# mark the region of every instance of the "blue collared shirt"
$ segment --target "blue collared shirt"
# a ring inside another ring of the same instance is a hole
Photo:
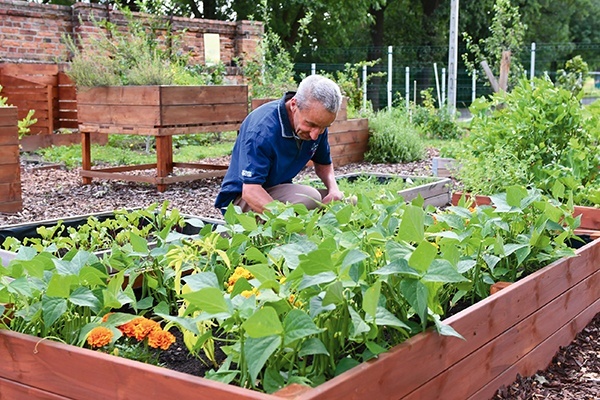
[[[327,129],[314,141],[300,140],[294,132],[289,120],[285,104],[296,93],[288,92],[280,99],[262,105],[248,115],[242,124],[232,152],[231,161],[214,205],[223,210],[241,194],[243,184],[261,184],[265,189],[284,183],[291,183],[294,177],[305,167],[309,160],[319,164],[331,164],[331,160]]]

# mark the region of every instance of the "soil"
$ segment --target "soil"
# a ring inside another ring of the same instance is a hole
[[[22,185],[23,210],[17,214],[0,213],[0,226],[108,211],[123,208],[146,207],[154,203],[170,202],[170,207],[175,208],[186,214],[212,218],[222,218],[220,212],[212,206],[222,179],[216,178],[173,184],[164,193],[159,193],[154,186],[147,184],[115,181],[95,180],[89,185],[83,185],[77,169],[69,171],[59,166],[46,167],[35,162],[28,161],[22,163],[21,179]],[[519,377],[509,386],[500,388],[493,399],[548,399],[552,400],[579,399],[600,399],[600,313],[574,340],[570,345],[560,349],[546,370],[537,373],[530,377]],[[382,164],[354,163],[336,168],[336,174],[342,174],[361,171],[420,176],[432,176],[431,157],[438,155],[436,149],[430,149],[424,161],[404,164]],[[207,368],[206,363],[190,357],[179,336],[177,342],[161,356],[161,362],[168,368],[201,376]],[[228,157],[205,161],[209,163],[228,165]],[[314,176],[312,169],[308,168],[298,176]],[[183,170],[177,174],[187,173]]]

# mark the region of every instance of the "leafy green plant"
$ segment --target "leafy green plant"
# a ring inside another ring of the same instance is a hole
[[[426,184],[435,181],[435,178],[421,177],[412,177],[390,176],[371,174],[357,174],[350,176],[341,176],[337,178],[337,182],[340,189],[346,196],[351,195],[356,195],[359,193],[367,194],[371,197],[375,198],[384,195],[388,193],[395,194],[402,190]],[[321,181],[309,180],[307,179],[304,183],[313,185],[318,188],[325,188]]]
[[[418,126],[423,136],[429,139],[440,139],[444,140],[453,139],[459,139],[462,135],[462,131],[456,122],[456,118],[452,115],[447,107],[435,108],[435,100],[433,97],[431,88],[421,92],[423,99],[422,105],[413,105],[412,114],[412,122]]]
[[[475,191],[479,194],[489,194],[501,192],[504,187],[516,184],[523,185],[533,185],[562,199],[568,199],[571,194],[578,205],[600,203],[598,188],[598,170],[600,159],[594,151],[599,143],[598,116],[584,113],[579,101],[567,90],[556,87],[547,79],[534,79],[532,83],[523,79],[511,93],[497,93],[488,101],[479,98],[470,108],[474,116],[471,125],[471,131],[464,143],[465,150],[460,156],[461,168],[457,175],[468,191]]]
[[[369,149],[365,154],[365,160],[376,163],[392,163],[409,162],[419,160],[424,157],[425,149],[423,142],[416,128],[409,120],[407,113],[400,109],[394,108],[391,110],[378,111],[369,121],[369,129],[371,134],[369,138]]]
[[[565,68],[557,71],[556,86],[561,87],[572,92],[577,98],[582,93],[585,79],[587,78],[589,70],[587,63],[583,60],[581,56],[577,55],[565,63]]]

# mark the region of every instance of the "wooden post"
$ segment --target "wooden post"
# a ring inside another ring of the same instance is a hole
[[[493,73],[486,60],[481,61],[481,65],[491,85],[494,92],[498,92],[499,88],[499,86],[498,82],[493,74]]]
[[[156,146],[157,168],[157,177],[159,182],[156,189],[160,192],[164,192],[167,188],[167,184],[162,183],[162,178],[166,177],[173,172],[173,165],[172,142],[172,136],[168,135],[166,136],[156,136]]]
[[[511,51],[502,51],[502,57],[500,69],[499,84],[499,89],[505,91],[507,90],[508,84],[508,77],[510,68],[511,60]]]
[[[90,132],[81,132],[82,161],[82,170],[91,170],[91,151],[90,136]],[[91,184],[93,178],[89,177],[83,177],[82,180],[83,184]]]

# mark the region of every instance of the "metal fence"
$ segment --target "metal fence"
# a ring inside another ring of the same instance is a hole
[[[392,46],[392,63],[391,67],[392,81],[391,92],[395,99],[398,94],[405,100],[408,96],[411,102],[416,98],[419,103],[422,99],[420,95],[421,91],[432,88],[435,98],[439,90],[442,99],[447,85],[447,73],[443,79],[448,60],[447,47],[415,46]],[[522,64],[527,77],[532,73],[538,77],[547,75],[554,79],[558,70],[564,67],[566,61],[578,54],[589,64],[591,70],[600,70],[600,43],[578,44],[535,43],[524,47],[519,53],[514,55]],[[314,71],[332,73],[343,71],[347,63],[353,64],[370,59],[381,59],[378,64],[368,69],[368,73],[383,72],[389,75],[388,62],[388,47],[350,48],[321,49],[308,51],[301,49],[300,54],[305,54],[295,65],[295,70],[298,75],[308,75]],[[464,108],[469,106],[473,98],[492,93],[486,77],[479,74],[474,82],[472,75],[460,58],[457,76],[457,108]],[[388,103],[388,77],[370,80],[367,86],[368,99],[373,103],[375,109],[384,108]],[[459,55],[466,52],[466,47],[459,47]],[[434,63],[437,67],[438,77],[436,81]]]

